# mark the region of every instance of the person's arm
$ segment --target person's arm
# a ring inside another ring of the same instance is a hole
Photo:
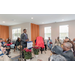
[[[48,44],[48,39],[47,41],[47,46]]]
[[[24,35],[22,33],[21,35],[21,39],[24,43],[25,41],[25,39],[23,39]]]
[[[52,40],[49,41],[52,42]]]
[[[29,41],[28,34],[27,35],[28,40],[26,41]]]

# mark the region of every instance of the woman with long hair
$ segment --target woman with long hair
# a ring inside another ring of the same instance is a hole
[[[14,51],[15,53],[16,48],[21,45],[21,39],[19,37],[16,41]]]

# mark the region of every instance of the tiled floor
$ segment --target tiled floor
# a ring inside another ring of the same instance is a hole
[[[11,58],[12,58],[16,57],[20,55],[20,51],[16,50],[15,53],[13,49],[11,49],[9,56],[11,56]]]
[[[48,61],[49,56],[50,58],[51,51],[49,50],[47,50],[46,53],[44,51],[42,55],[40,51],[39,54],[38,58],[37,56],[36,58],[34,54],[31,56],[35,57],[30,61],[38,61],[38,59],[42,60],[43,61]]]
[[[49,56],[50,58],[51,51],[49,50],[45,51],[44,53],[44,50],[42,55],[40,51],[39,54],[38,58],[37,56],[36,58],[35,56],[32,52],[32,57],[34,58],[29,61],[38,61],[38,59],[42,60],[43,61],[48,61]],[[11,51],[11,54],[10,55],[13,60],[14,61],[18,61],[18,59],[20,55],[20,51],[15,51],[15,53],[12,49]]]

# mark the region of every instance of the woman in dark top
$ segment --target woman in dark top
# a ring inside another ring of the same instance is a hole
[[[11,41],[8,37],[7,44],[7,46],[5,43],[6,47],[7,55],[11,54],[10,53],[10,49],[11,49],[10,45],[12,45]]]
[[[21,39],[19,38],[16,40],[14,52],[15,52],[15,50],[17,47],[17,46],[21,45]]]

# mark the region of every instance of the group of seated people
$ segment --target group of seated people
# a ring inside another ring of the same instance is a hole
[[[47,45],[51,51],[50,57],[47,59],[50,61],[75,61],[75,39],[74,37],[73,42],[70,38],[66,37],[65,38],[62,42],[58,36],[56,40],[55,38],[55,41],[54,46],[51,39],[50,40],[50,36],[47,41]]]
[[[5,55],[7,55],[9,59],[10,58],[12,57],[10,56],[9,56],[11,48],[11,45],[14,43],[11,43],[11,39],[8,38],[5,43],[4,39],[0,38],[0,59]],[[17,48],[20,49],[21,41],[21,40],[22,39],[18,38],[15,43],[14,51],[14,53]],[[1,61],[2,61],[2,60],[1,59]]]
[[[7,42],[7,44],[1,37],[0,40],[0,60],[2,59],[3,61],[4,59],[1,58],[4,58],[4,56],[8,56],[6,57],[10,58],[9,53],[10,55],[10,49],[11,41],[8,37]]]
[[[62,41],[61,41],[59,37],[58,36],[56,40],[55,38],[55,41],[54,46],[52,40],[51,41],[50,36],[47,41],[47,44],[46,46],[45,42],[44,38],[43,38],[45,49],[46,51],[47,49],[47,47],[48,46],[51,51],[50,57],[47,59],[50,61],[75,61],[75,56],[74,58],[75,54],[75,39],[74,37],[73,42],[70,38],[66,37],[65,38],[62,43]],[[0,56],[7,55],[10,59],[9,53],[10,55],[10,49],[11,49],[10,45],[12,45],[11,41],[8,37],[7,42],[7,44],[1,37],[0,40]],[[20,49],[21,47],[21,40],[22,39],[18,38],[15,43],[14,51],[14,53],[17,48]],[[41,54],[43,50],[42,49],[41,47]],[[35,42],[36,44],[36,39]]]

